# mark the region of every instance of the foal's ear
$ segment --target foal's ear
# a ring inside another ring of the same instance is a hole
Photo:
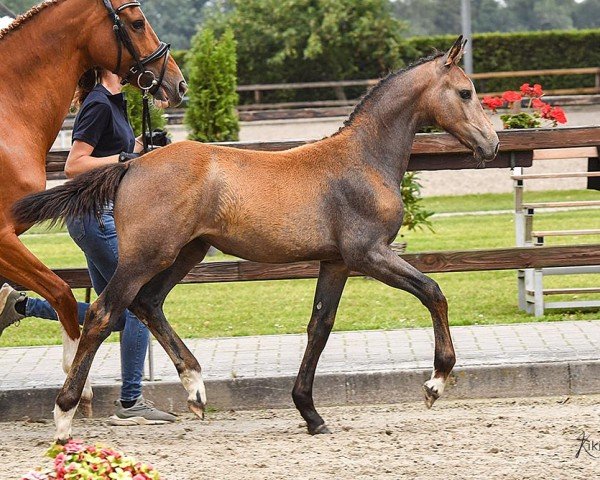
[[[460,35],[449,50],[444,57],[444,66],[448,67],[454,64],[458,64],[463,55],[465,46],[467,42],[467,38],[463,40],[463,36]]]

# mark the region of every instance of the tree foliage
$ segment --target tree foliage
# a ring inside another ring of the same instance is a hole
[[[471,0],[473,32],[499,32],[545,30],[600,27],[600,0],[584,0],[580,2],[573,0]],[[410,26],[410,35],[453,34],[461,31],[460,6],[462,0],[397,0],[394,4],[394,11],[399,18],[408,22]]]
[[[142,0],[142,8],[148,20],[161,40],[172,45],[173,49],[186,49],[190,47],[190,42],[198,27],[203,22],[203,8],[207,0]]]
[[[142,131],[142,113],[143,109],[142,102],[142,94],[140,90],[129,85],[125,87],[123,91],[127,99],[127,106],[129,121],[133,129],[136,136],[140,135]],[[156,108],[151,101],[150,108],[152,129],[163,129],[166,125],[166,121],[163,110]]]
[[[239,82],[243,84],[260,83],[315,81],[322,80],[377,77],[400,65],[400,51],[406,48],[402,37],[404,30],[403,23],[393,17],[390,0],[229,0],[213,4],[208,14],[208,23],[218,31],[228,27],[233,30],[237,42]]]
[[[185,119],[190,131],[190,139],[206,142],[223,141],[232,141],[238,139],[239,123],[235,109],[238,101],[236,71],[236,44],[232,31],[226,30],[218,40],[211,29],[205,28],[194,36],[191,48],[186,58],[186,67],[189,74],[188,106],[186,110]]]

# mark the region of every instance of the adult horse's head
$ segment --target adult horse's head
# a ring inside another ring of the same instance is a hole
[[[179,105],[188,87],[179,68],[169,53],[170,46],[160,41],[142,11],[139,1],[113,0],[94,0],[95,5],[88,11],[94,16],[92,32],[89,32],[88,52],[92,63],[103,67],[121,76],[124,80],[141,89],[147,91],[160,101],[167,102],[172,106]]]
[[[477,96],[472,82],[458,65],[463,53],[466,42],[460,36],[446,54],[440,56],[431,62],[434,69],[433,79],[424,95],[425,107],[431,116],[431,120],[454,136],[463,144],[473,151],[475,157],[480,165],[495,158],[499,147],[499,139]]]

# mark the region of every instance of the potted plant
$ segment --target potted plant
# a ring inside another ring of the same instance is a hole
[[[484,96],[482,102],[483,106],[496,114],[497,108],[508,108],[510,112],[500,115],[504,129],[538,128],[546,126],[556,127],[559,123],[564,124],[567,120],[564,110],[558,106],[552,106],[540,99],[544,94],[543,90],[540,84],[534,84],[532,87],[528,82],[520,86],[520,91],[505,91],[501,97]],[[525,110],[522,109],[523,104],[525,99]]]

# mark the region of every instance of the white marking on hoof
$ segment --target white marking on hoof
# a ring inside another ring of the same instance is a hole
[[[0,312],[2,312],[3,311],[7,301],[9,294],[11,293],[12,289],[7,283],[4,283],[0,289]]]
[[[425,403],[427,408],[431,408],[434,403],[442,394],[444,390],[445,386],[445,381],[439,377],[435,377],[436,372],[434,371],[432,378],[424,383],[423,387],[425,394]]]
[[[55,439],[57,443],[66,443],[71,437],[71,433],[72,421],[76,411],[78,407],[75,407],[67,412],[63,412],[61,408],[57,405],[55,405],[54,413],[54,417],[56,429]]]
[[[188,402],[199,402],[206,406],[207,397],[204,383],[202,377],[201,372],[193,370],[186,370],[179,376],[184,387],[188,392]]]

